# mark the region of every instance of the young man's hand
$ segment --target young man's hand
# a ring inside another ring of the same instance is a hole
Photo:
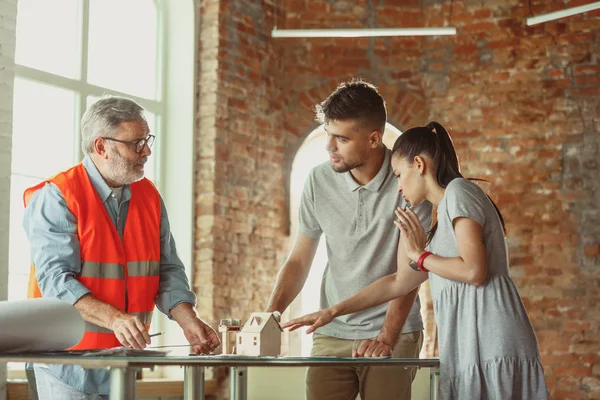
[[[375,358],[380,357],[390,357],[392,354],[392,348],[389,344],[385,343],[377,338],[372,339],[368,339],[363,341],[357,350],[353,350],[353,357],[365,357],[369,358],[371,357]]]

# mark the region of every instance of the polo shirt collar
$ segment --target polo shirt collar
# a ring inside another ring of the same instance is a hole
[[[363,186],[356,182],[349,171],[344,173],[344,178],[348,187],[350,191],[355,191],[361,187],[372,192],[378,192],[385,180],[388,174],[391,167],[390,164],[390,155],[391,151],[385,148],[385,152],[383,164],[375,177],[369,182]]]

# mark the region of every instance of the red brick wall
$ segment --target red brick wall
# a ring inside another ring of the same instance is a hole
[[[600,17],[590,14],[528,28],[523,22],[529,11],[525,2],[498,3],[490,8],[455,2],[453,19],[459,34],[451,40],[428,40],[425,48],[439,48],[444,57],[439,61],[448,67],[443,71],[449,85],[442,91],[428,93],[427,102],[433,115],[451,128],[467,175],[487,177],[492,183],[489,190],[501,209],[507,222],[512,274],[520,291],[539,339],[542,356],[553,398],[598,398],[600,390],[600,330],[598,257],[600,181],[597,177],[600,139],[600,66],[598,58],[600,47]],[[533,10],[536,15],[551,8],[534,2]],[[553,2],[555,9],[575,5],[561,2]]]
[[[515,0],[455,1],[452,8],[452,24],[458,28],[457,36],[437,38],[336,39],[272,39],[269,32],[275,22],[274,1],[235,0],[224,2],[201,1],[196,180],[196,272],[193,282],[199,296],[201,313],[210,319],[245,316],[265,306],[276,273],[288,250],[288,178],[295,151],[315,126],[312,107],[328,95],[339,82],[358,75],[377,84],[388,103],[389,121],[402,130],[434,118],[450,128],[466,175],[490,179],[486,188],[497,202],[507,222],[512,272],[534,325],[553,398],[600,398],[600,272],[600,181],[597,177],[600,137],[600,13],[590,13],[532,27],[524,25],[529,12],[528,2]],[[279,0],[277,4],[277,25],[281,28],[309,28],[439,26],[450,21],[450,2],[430,1],[374,2],[311,0]],[[586,1],[532,1],[533,14],[586,3]]]
[[[253,311],[262,310],[271,291],[271,285],[285,251],[282,247],[287,233],[287,208],[285,202],[284,171],[281,167],[284,162],[284,137],[282,133],[284,98],[278,80],[281,70],[281,62],[277,59],[266,26],[272,24],[263,9],[252,1],[217,2],[208,1],[201,3],[198,117],[196,176],[196,271],[194,282],[202,301],[199,306],[205,316],[212,320],[230,317],[243,318]]]
[[[199,299],[198,307],[201,314],[216,328],[219,319],[229,317],[244,319],[253,311],[262,311],[271,292],[274,279],[284,256],[288,222],[286,200],[284,161],[284,137],[282,133],[284,102],[279,80],[282,70],[266,27],[272,25],[272,18],[265,15],[266,10],[252,0],[225,1],[202,1],[199,14],[200,24],[198,70],[198,103],[196,146],[196,165],[195,262],[194,287]],[[227,384],[222,381],[218,398],[228,397]],[[223,370],[217,377],[225,375]]]

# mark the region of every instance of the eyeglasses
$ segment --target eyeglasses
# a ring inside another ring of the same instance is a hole
[[[135,149],[136,153],[140,153],[144,150],[145,146],[148,146],[148,148],[151,148],[154,142],[155,136],[153,135],[148,135],[146,138],[135,141],[124,141],[109,137],[102,137],[102,139],[113,141],[126,144],[133,145],[135,146]]]

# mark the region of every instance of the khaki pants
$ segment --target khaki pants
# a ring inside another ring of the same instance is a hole
[[[411,400],[411,385],[416,373],[416,368],[392,367],[359,367],[350,366],[346,367],[308,367],[306,382],[308,400],[354,400],[359,392],[362,400],[384,400],[388,399]],[[363,340],[349,340],[337,338],[314,333],[313,338],[313,344],[311,356],[323,356],[352,357],[352,350],[359,347]],[[392,358],[418,358],[423,342],[423,331],[417,331],[401,334],[392,352]]]

